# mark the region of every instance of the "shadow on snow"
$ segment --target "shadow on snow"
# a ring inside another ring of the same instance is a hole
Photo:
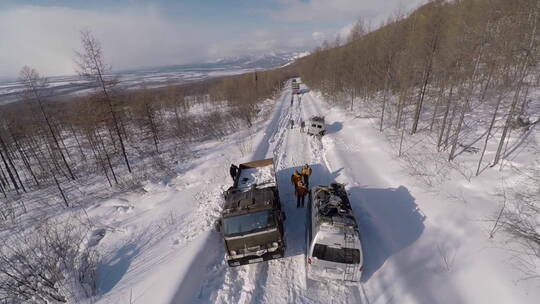
[[[367,281],[385,262],[388,258],[415,242],[423,232],[425,216],[420,211],[414,199],[406,187],[401,186],[396,189],[392,188],[384,189],[353,187],[348,191],[353,209],[359,225],[364,253],[364,272],[362,276],[362,281]]]
[[[344,123],[335,121],[335,122],[326,126],[326,134],[331,134],[336,133],[342,130],[343,128],[343,124]]]

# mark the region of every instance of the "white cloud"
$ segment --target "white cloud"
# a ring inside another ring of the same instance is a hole
[[[241,37],[234,37],[224,41],[219,41],[212,44],[209,48],[209,54],[216,57],[233,56],[244,54],[255,54],[268,53],[278,51],[295,51],[309,49],[313,48],[318,45],[320,41],[312,40],[308,32],[299,31],[289,28],[271,30],[255,30],[251,32],[247,32]]]
[[[80,29],[90,29],[102,44],[107,61],[115,68],[120,69],[137,66],[166,64],[198,58],[201,53],[194,50],[200,42],[189,30],[167,20],[159,11],[151,7],[137,10],[129,10],[122,12],[102,12],[53,7],[24,6],[0,12],[0,36],[2,40],[0,47],[0,74],[16,75],[22,65],[32,65],[44,74],[74,74],[73,51],[80,47],[79,33]],[[187,38],[191,41],[190,45],[183,43]]]
[[[290,21],[316,21],[349,22],[361,18],[370,22],[375,25],[377,25],[384,21],[388,16],[397,10],[407,11],[418,6],[420,4],[426,2],[426,0],[280,0],[282,7],[281,9],[272,11],[273,16],[278,19]]]
[[[312,37],[315,41],[322,42],[324,40],[325,36],[325,34],[321,32],[314,32],[312,33]]]
[[[268,16],[284,20],[289,19],[294,22],[277,22],[264,29],[256,25],[239,33],[226,25],[220,26],[218,22],[194,24],[187,20],[170,15],[155,5],[140,5],[117,8],[113,11],[68,8],[62,7],[24,6],[2,8],[0,12],[0,76],[16,76],[23,65],[33,66],[45,75],[73,74],[75,70],[73,59],[73,51],[79,49],[79,30],[89,28],[101,42],[107,62],[117,69],[186,63],[213,59],[219,57],[233,56],[265,52],[312,49],[325,39],[334,40],[338,28],[316,23],[324,21],[332,21],[338,24],[350,23],[361,17],[367,19],[371,16],[388,16],[394,11],[400,0],[327,0],[276,0],[281,2],[280,10],[267,11],[263,18]],[[350,24],[338,31],[343,39],[350,30]],[[311,21],[296,28],[296,21]],[[424,0],[410,0],[407,5],[420,2]]]

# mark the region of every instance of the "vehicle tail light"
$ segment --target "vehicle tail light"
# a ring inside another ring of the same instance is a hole
[[[312,262],[311,258],[307,258],[308,265],[309,263],[311,266]]]

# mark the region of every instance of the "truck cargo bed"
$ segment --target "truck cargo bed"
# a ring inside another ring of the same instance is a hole
[[[244,191],[248,190],[254,186],[258,188],[264,188],[269,187],[276,186],[275,176],[275,172],[272,158],[263,160],[247,163],[240,164],[239,168],[239,172],[235,182],[235,187],[237,190]]]

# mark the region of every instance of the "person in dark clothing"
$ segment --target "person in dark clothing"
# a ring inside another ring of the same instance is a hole
[[[308,189],[304,183],[300,181],[299,181],[296,186],[297,202],[297,208],[301,207],[303,208],[304,207],[305,197],[308,191]]]
[[[300,126],[301,130],[300,128],[300,132],[304,132],[305,125],[305,121],[302,120]]]
[[[291,107],[293,105],[294,99],[294,95],[292,95],[291,98]]]
[[[231,163],[230,172],[231,177],[233,180],[234,183],[236,177],[238,173],[238,169],[239,169],[236,165],[232,164]]]
[[[291,119],[290,122],[290,126],[292,130],[294,127],[294,120]]]

